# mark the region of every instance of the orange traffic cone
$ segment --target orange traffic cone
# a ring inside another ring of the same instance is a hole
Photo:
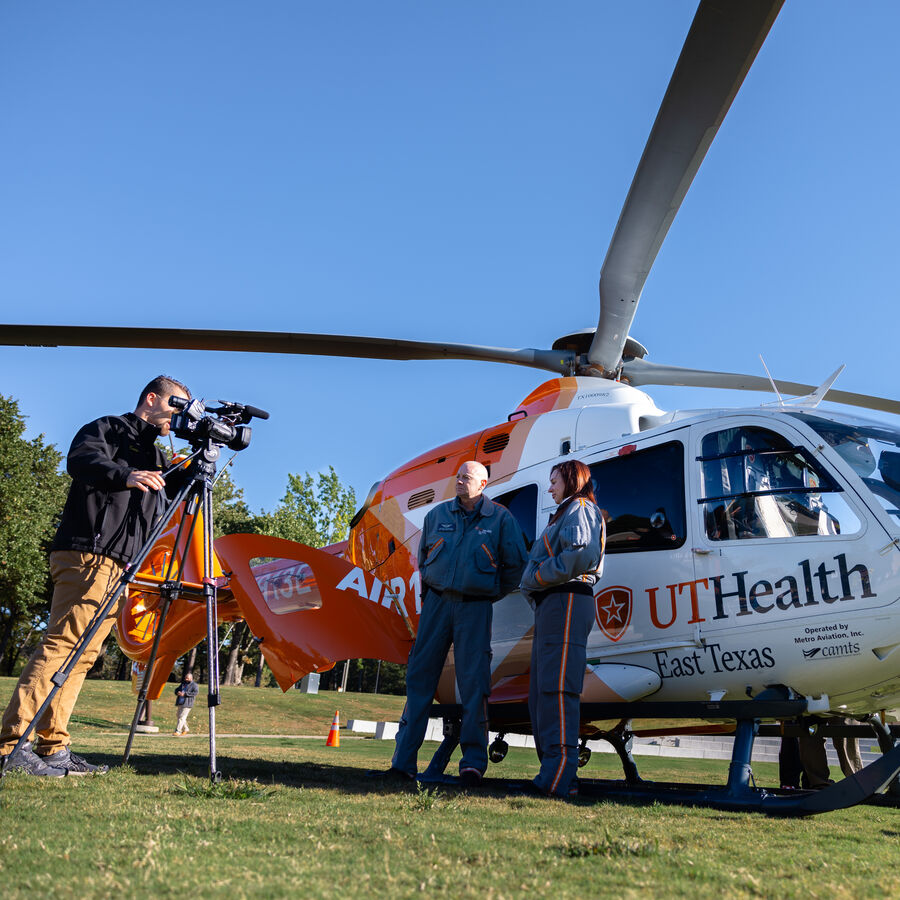
[[[339,712],[336,710],[333,720],[327,739],[326,744],[327,747],[340,747],[340,735]]]

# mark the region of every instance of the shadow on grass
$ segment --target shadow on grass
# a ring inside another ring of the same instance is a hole
[[[368,793],[374,790],[403,791],[415,791],[415,784],[386,787],[366,774],[366,770],[358,766],[340,765],[312,762],[278,762],[217,754],[217,767],[224,777],[292,787],[325,787],[345,793]],[[129,762],[139,776],[150,776],[186,774],[204,778],[208,776],[208,758],[200,756],[186,756],[179,754],[154,753],[151,757],[132,755]],[[122,764],[122,756],[94,753],[91,760],[113,766]]]
[[[217,757],[217,767],[223,778],[291,788],[322,788],[348,795],[389,794],[416,794],[438,789],[452,793],[464,792],[478,796],[541,800],[528,779],[488,777],[479,788],[468,788],[452,777],[437,783],[411,782],[407,784],[387,783],[369,776],[363,766],[307,760],[296,761],[256,758],[219,753]],[[580,796],[570,798],[566,802],[581,806],[609,803],[619,807],[644,807],[656,804],[695,805],[694,791],[704,791],[724,785],[657,782],[644,782],[641,789],[629,789],[625,782],[608,779],[582,779]],[[207,779],[209,774],[207,755],[155,752],[150,754],[135,752],[129,762],[137,776],[167,776],[184,775]],[[114,768],[122,764],[122,754],[90,753],[92,763],[104,763]],[[717,814],[731,817],[735,812],[719,810]],[[887,805],[880,796],[876,805]],[[747,808],[741,812],[760,812]],[[888,805],[898,806],[896,799]]]
[[[254,759],[217,754],[217,767],[224,778],[292,788],[325,788],[344,794],[365,795],[374,793],[385,794],[414,794],[437,789],[452,793],[465,792],[480,796],[546,799],[536,793],[529,779],[487,777],[479,788],[467,788],[452,776],[439,783],[385,783],[367,774],[367,770],[359,766],[323,763],[312,761],[288,761],[274,762],[270,759]],[[155,753],[151,756],[133,754],[129,762],[138,776],[163,776],[186,775],[205,779],[209,776],[208,757],[168,753]],[[578,805],[594,805],[599,802],[610,802],[623,806],[648,806],[654,800],[639,796],[607,798],[593,795],[572,798],[569,802]],[[91,753],[91,762],[106,764],[113,768],[122,764],[122,757],[118,754]]]
[[[89,716],[73,714],[70,719],[70,724],[84,725],[100,729],[121,731],[124,727],[127,729],[130,725],[126,725],[121,722]]]

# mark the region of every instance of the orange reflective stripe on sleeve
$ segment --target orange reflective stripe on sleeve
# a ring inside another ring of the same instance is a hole
[[[428,552],[427,556],[425,561],[427,562],[430,557],[441,544],[443,544],[444,540],[445,539],[441,538],[434,543]]]

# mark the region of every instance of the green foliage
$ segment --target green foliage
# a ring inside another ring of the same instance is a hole
[[[327,473],[319,473],[316,481],[308,472],[301,476],[289,473],[287,490],[279,505],[271,515],[265,533],[318,548],[345,539],[356,507],[355,491],[350,487],[344,487],[332,466]]]
[[[234,482],[228,469],[226,468],[219,473],[212,492],[214,532],[214,537],[238,533],[265,533],[269,517],[264,513],[254,514],[244,499],[244,490]]]
[[[45,618],[49,603],[49,576],[47,553],[65,500],[70,478],[58,470],[64,456],[53,445],[44,443],[43,434],[30,441],[24,440],[25,422],[16,400],[0,395],[0,457],[2,464],[0,475],[0,657],[6,657],[5,670],[10,672],[23,643]]]
[[[406,695],[406,665],[384,661],[380,661],[369,659],[351,659],[348,672],[347,689],[360,693],[373,693],[377,690],[378,694]],[[344,663],[338,663],[334,668],[321,674],[320,690],[335,690],[342,684]]]
[[[206,779],[184,777],[177,781],[169,788],[172,794],[204,799],[248,800],[262,801],[268,799],[276,793],[276,788],[262,786],[254,779],[238,779],[230,778],[224,781],[214,783]]]
[[[578,841],[570,842],[560,848],[561,855],[570,858],[584,858],[594,856],[600,856],[611,858],[644,857],[660,854],[659,842],[655,840],[645,840],[639,837],[621,837],[612,835],[608,826],[601,841]]]
[[[326,473],[319,473],[315,479],[308,471],[301,476],[289,472],[285,495],[272,513],[261,511],[255,514],[245,501],[243,488],[238,486],[227,469],[220,473],[213,490],[214,536],[239,533],[267,534],[319,548],[346,539],[356,507],[355,490],[343,485],[333,467]]]
[[[459,806],[458,795],[449,796],[436,787],[430,788],[417,781],[415,794],[409,794],[405,799],[406,808],[413,812],[429,812],[436,809],[445,810],[455,809]]]

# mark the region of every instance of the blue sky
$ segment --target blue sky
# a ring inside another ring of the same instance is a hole
[[[696,6],[689,0],[617,2],[194,2],[179,4],[7,2],[0,11],[0,320],[9,322],[289,330],[541,347],[570,330],[596,325],[598,274],[618,215]],[[632,331],[659,363],[761,373],[760,352],[776,377],[818,383],[845,362],[838,388],[898,397],[897,357],[900,73],[896,67],[897,3],[787,0],[699,173],[649,277]],[[379,361],[189,352],[0,348],[0,392],[19,399],[30,428],[65,449],[78,426],[98,415],[132,409],[141,384],[160,371],[182,378],[201,396],[242,400],[272,411],[232,470],[253,508],[275,506],[291,473],[333,466],[359,494],[401,462],[439,443],[499,422],[543,379],[539,371],[487,363]],[[648,390],[664,409],[759,404],[763,395],[667,388]]]

